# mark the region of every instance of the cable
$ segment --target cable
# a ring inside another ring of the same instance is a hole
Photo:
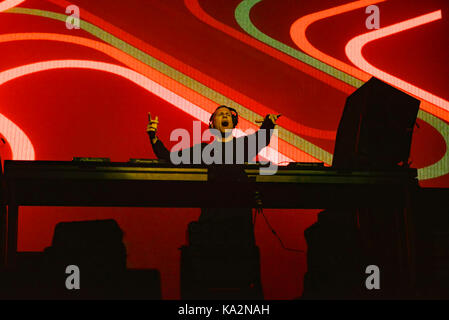
[[[289,248],[284,246],[283,242],[269,222],[265,215],[264,216],[263,210],[261,205],[262,203],[260,197],[260,195],[257,191],[255,195],[256,201],[256,207],[253,220],[253,227],[255,227],[256,218],[259,213],[262,214],[267,225],[273,234],[278,240],[280,243],[282,248],[289,251],[305,253],[305,251],[303,250]]]

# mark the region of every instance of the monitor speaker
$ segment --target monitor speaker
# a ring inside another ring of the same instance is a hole
[[[359,170],[383,170],[395,169],[399,167],[408,167],[408,161],[410,152],[413,129],[415,124],[420,101],[401,91],[373,77],[348,97],[345,106],[338,128],[335,146],[332,166],[338,169]]]

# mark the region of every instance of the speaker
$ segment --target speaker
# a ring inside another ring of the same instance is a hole
[[[52,242],[52,246],[46,249],[51,256],[67,263],[73,261],[89,266],[89,268],[104,269],[118,271],[126,270],[126,258],[127,260],[126,248],[122,240],[123,233],[116,221],[111,219],[106,220],[81,221],[71,222],[61,222],[56,225]]]
[[[115,300],[161,300],[161,293],[160,274],[158,270],[152,269],[128,269],[122,272],[111,274],[110,284],[98,286],[91,286],[99,284],[96,278],[89,277],[89,270],[80,269],[80,290],[68,290],[65,286],[66,279],[70,276],[65,273],[65,266],[55,266],[49,258],[47,252],[17,252],[16,267],[0,270],[0,300],[85,300],[89,299],[100,300],[108,299]],[[96,277],[104,278],[104,274],[99,273]]]
[[[401,91],[373,77],[348,97],[344,109],[338,128],[335,146],[332,166],[338,169],[361,170],[383,170],[395,169],[399,167],[408,167],[408,161],[410,150],[413,130],[418,112],[420,101]]]
[[[260,272],[260,261],[259,248],[255,246],[251,248],[204,248],[193,246],[184,246],[180,248],[181,252],[180,278],[181,280],[181,299],[186,300],[263,300],[263,295]]]

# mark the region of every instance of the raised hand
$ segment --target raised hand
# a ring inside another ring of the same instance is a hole
[[[275,126],[277,119],[282,115],[280,114],[277,115],[273,114],[268,114],[265,118],[265,119],[260,120],[256,120],[255,122],[260,124],[261,122],[262,124],[267,117]]]
[[[157,140],[156,134],[158,126],[159,121],[158,120],[158,116],[156,116],[154,120],[153,118],[152,120],[150,112],[148,112],[148,118],[149,122],[147,125],[147,126],[146,130],[150,137],[152,143],[154,144]]]
[[[158,120],[158,116],[156,116],[154,120],[153,118],[152,120],[150,112],[148,112],[148,118],[149,122],[146,129],[147,133],[152,132],[156,133],[159,121]]]

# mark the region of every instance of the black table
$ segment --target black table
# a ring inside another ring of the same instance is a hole
[[[216,186],[207,182],[207,168],[200,166],[175,166],[165,163],[154,162],[120,163],[98,162],[48,161],[5,161],[3,181],[5,198],[4,203],[7,207],[7,211],[3,210],[3,219],[7,221],[6,240],[6,260],[8,264],[13,263],[17,247],[18,215],[20,206],[116,206],[139,207],[213,207],[217,205],[213,200],[218,187],[222,190],[226,188],[235,197],[232,206],[253,206],[254,199],[239,199],[238,195],[246,188],[245,184],[232,184]],[[379,208],[386,207],[407,208],[410,191],[417,184],[415,168],[386,172],[358,172],[340,171],[323,166],[294,164],[286,167],[280,167],[271,175],[260,175],[260,165],[246,165],[246,171],[252,182],[262,196],[263,208]],[[398,231],[404,233],[406,229]],[[407,238],[405,233],[402,238]]]

